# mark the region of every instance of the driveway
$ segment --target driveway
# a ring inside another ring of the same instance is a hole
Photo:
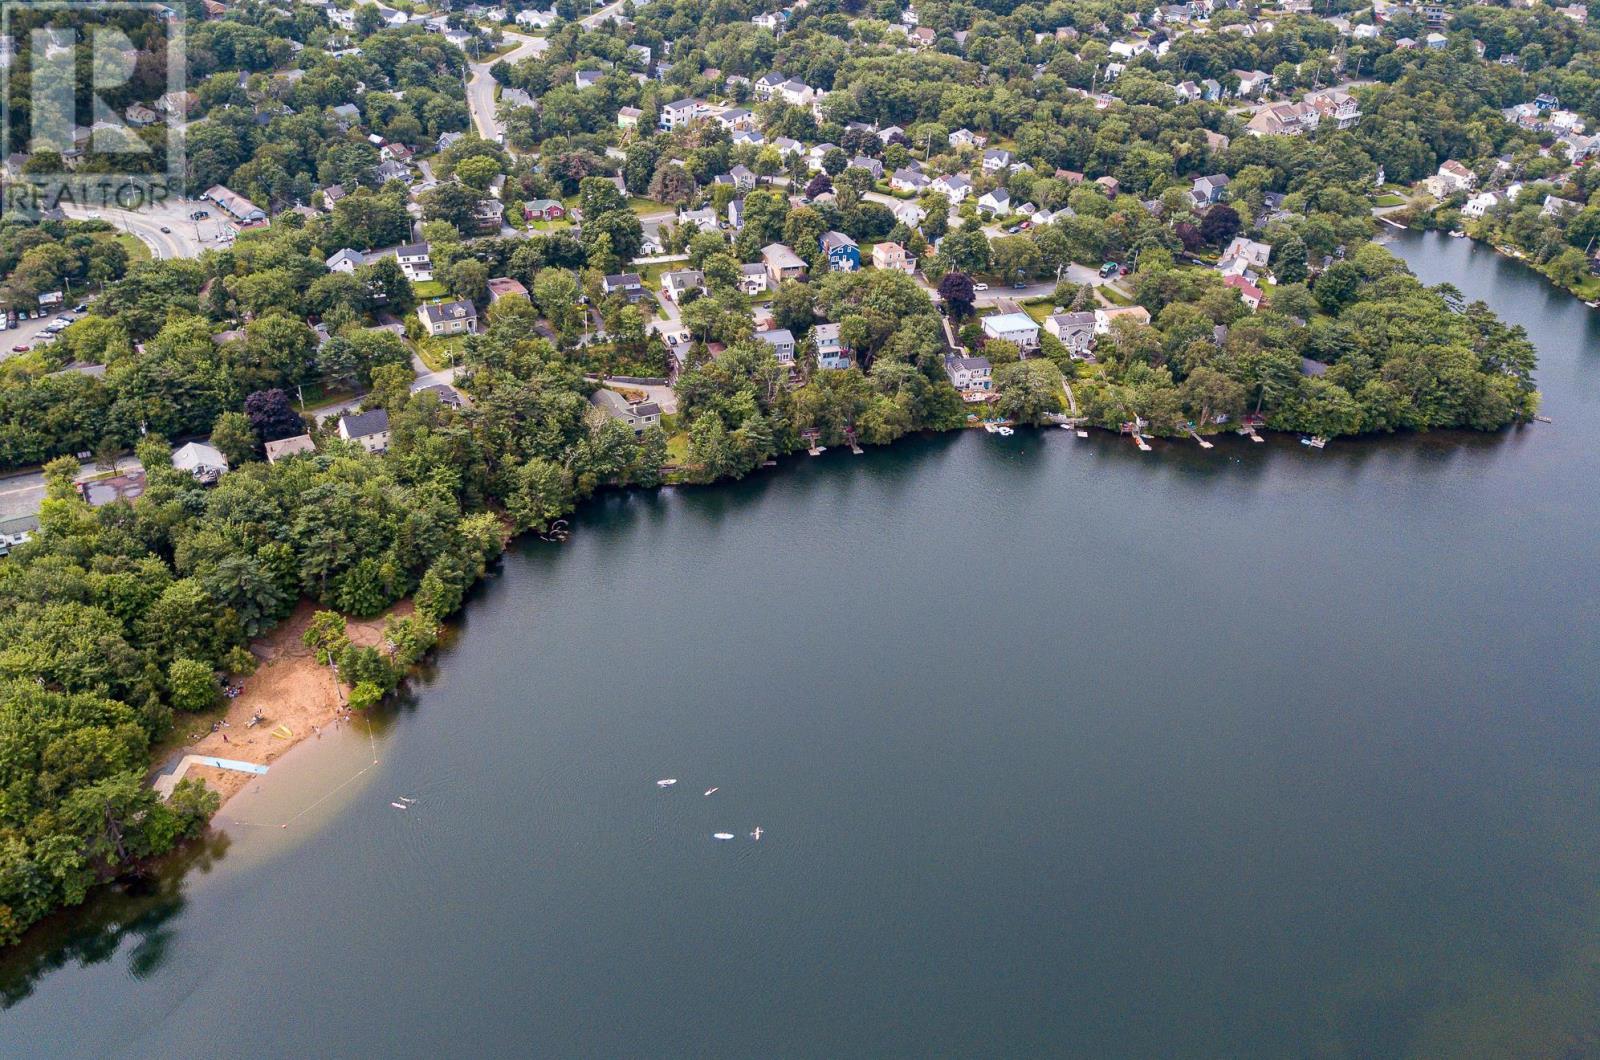
[[[46,491],[42,469],[6,476],[0,479],[0,518],[38,514]],[[144,470],[141,463],[134,456],[124,456],[117,461],[116,470],[121,473]],[[102,473],[93,461],[81,463],[78,482]]]

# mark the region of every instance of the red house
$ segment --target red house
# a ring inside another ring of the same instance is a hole
[[[566,208],[558,201],[546,199],[530,201],[524,207],[524,216],[526,220],[533,221],[539,220],[546,221],[562,220],[566,214]]]

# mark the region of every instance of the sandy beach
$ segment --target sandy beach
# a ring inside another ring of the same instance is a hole
[[[300,639],[317,608],[311,601],[302,601],[293,614],[265,637],[251,643],[251,650],[260,662],[256,672],[242,680],[243,691],[230,702],[217,731],[209,731],[214,716],[207,716],[202,725],[196,718],[180,717],[175,724],[182,734],[202,733],[199,738],[182,743],[182,753],[209,755],[269,765],[291,747],[341,723],[345,690],[338,686],[330,668],[319,664]],[[264,778],[237,771],[198,766],[191,768],[185,776],[200,778],[226,802],[249,783],[270,783],[271,773]],[[348,634],[353,643],[376,646],[382,642],[383,616],[368,620],[348,620]],[[411,612],[410,600],[401,601],[390,613],[403,615]],[[259,710],[264,720],[250,728],[249,719]]]

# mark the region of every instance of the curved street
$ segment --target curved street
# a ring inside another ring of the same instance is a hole
[[[527,36],[502,29],[504,37],[520,42],[513,50],[488,62],[470,64],[471,77],[467,85],[467,101],[475,129],[480,137],[498,143],[502,142],[503,127],[496,117],[495,82],[490,72],[494,63],[502,61],[513,64],[523,59],[540,55],[549,47],[545,38]]]

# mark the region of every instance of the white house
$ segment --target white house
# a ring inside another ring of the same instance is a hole
[[[371,453],[380,453],[387,450],[390,438],[389,418],[387,412],[380,408],[368,412],[344,414],[339,417],[337,430],[338,436],[342,439],[355,442]]]
[[[1045,322],[1045,331],[1057,339],[1070,353],[1081,353],[1086,351],[1093,345],[1095,329],[1095,313],[1086,311],[1057,313],[1050,315]]]
[[[663,105],[660,112],[659,125],[663,130],[672,130],[706,115],[705,103],[693,98],[684,98]]]
[[[397,262],[402,272],[413,283],[430,282],[433,278],[429,244],[422,243],[403,245],[397,248],[395,252]]]
[[[992,364],[986,357],[969,357],[947,356],[944,361],[944,368],[951,383],[958,391],[967,392],[976,390],[987,391],[992,390]]]
[[[1015,343],[1024,353],[1038,350],[1040,328],[1027,313],[1015,312],[994,315],[981,319],[982,329],[986,339],[997,339]]]
[[[365,264],[365,256],[359,252],[349,248],[345,248],[338,251],[327,259],[325,263],[326,268],[331,272],[350,274],[360,267]]]

